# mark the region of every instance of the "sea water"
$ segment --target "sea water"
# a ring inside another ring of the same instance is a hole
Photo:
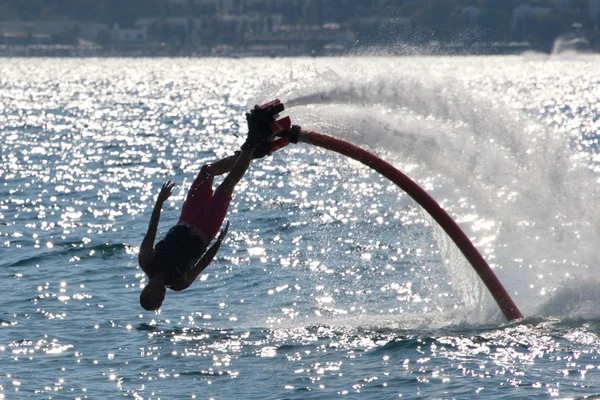
[[[512,57],[364,57],[313,59],[6,59],[0,60],[0,351],[0,398],[163,398],[236,399],[584,397],[600,394],[600,316],[598,286],[600,223],[599,199],[600,57],[571,54],[562,58],[531,54]],[[392,163],[429,192],[460,225],[496,273],[526,318],[508,323],[480,281],[444,231],[403,192],[361,164],[304,144],[293,145],[254,163],[236,189],[229,211],[230,233],[213,263],[186,292],[169,292],[160,313],[143,311],[138,296],[147,279],[137,264],[137,255],[159,187],[170,178],[177,183],[172,197],[164,205],[159,228],[160,237],[176,222],[188,187],[203,164],[234,153],[245,139],[245,110],[273,98],[281,98],[295,124],[350,141]]]

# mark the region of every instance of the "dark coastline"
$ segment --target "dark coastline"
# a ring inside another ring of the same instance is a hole
[[[525,53],[553,54],[552,50],[535,48],[526,43],[508,43],[506,44],[479,44],[472,46],[468,46],[452,44],[448,45],[431,44],[423,46],[394,46],[382,47],[378,46],[368,47],[361,46],[348,49],[324,49],[308,52],[300,50],[262,49],[178,49],[159,47],[128,49],[117,49],[93,48],[59,45],[7,46],[0,46],[0,58],[38,58],[42,57],[65,58],[111,58],[115,57],[132,58],[233,58],[256,57],[286,58],[299,57],[341,57],[364,56],[488,56],[519,55]],[[571,49],[575,52],[585,54],[598,54],[587,49]]]

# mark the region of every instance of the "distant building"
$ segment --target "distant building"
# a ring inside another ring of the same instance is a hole
[[[171,43],[175,42],[181,45],[196,46],[202,44],[202,30],[210,25],[214,17],[195,18],[179,17],[155,17],[151,18],[140,18],[135,21],[134,26],[139,29],[145,29],[147,33],[147,40],[154,41],[167,42]]]
[[[145,27],[137,28],[130,28],[126,29],[120,28],[117,24],[109,33],[110,41],[114,43],[143,43],[147,41],[147,32]]]
[[[228,14],[237,13],[235,9],[233,0],[191,0],[194,7],[204,14],[218,14],[216,13],[224,14]]]
[[[476,25],[481,10],[479,8],[470,6],[468,7],[463,8],[462,12],[471,26],[472,25]]]
[[[526,17],[535,16],[542,16],[549,15],[552,10],[548,7],[534,7],[527,4],[522,4],[514,9],[513,10],[512,21],[513,25],[519,21]]]
[[[572,9],[571,0],[550,0],[550,1],[554,6],[556,9],[562,12],[568,11],[568,10]]]
[[[528,18],[535,17],[541,17],[549,15],[553,11],[548,7],[533,7],[529,5],[525,4],[521,4],[518,8],[513,9],[511,25],[511,33],[514,35],[521,31],[521,33],[525,30],[524,23]]]
[[[315,25],[311,26],[285,25],[280,25],[275,27],[272,32],[256,32],[248,31],[244,33],[243,42],[249,49],[258,49],[262,47],[266,51],[277,49],[283,52],[294,53],[317,54],[322,52],[329,45],[334,45],[338,41],[345,44],[345,33],[340,32],[340,26],[337,24],[327,24],[323,27]]]
[[[52,40],[51,36],[47,34],[43,34],[30,32],[15,32],[0,30],[0,45],[11,46],[21,46],[50,44]]]
[[[77,37],[93,42],[97,41],[100,33],[109,29],[108,24],[92,23],[69,20],[57,20],[53,21],[41,20],[33,21],[0,21],[0,31],[13,32],[18,32],[36,35],[59,36],[68,33],[76,33]]]
[[[590,0],[589,8],[589,12],[590,16],[595,23],[598,24],[600,23],[600,0]]]

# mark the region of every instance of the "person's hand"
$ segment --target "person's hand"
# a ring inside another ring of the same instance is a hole
[[[172,194],[172,189],[175,185],[174,181],[169,180],[168,181],[164,183],[159,193],[157,201],[162,203],[168,199]]]
[[[246,114],[248,129],[247,139],[241,149],[253,148],[257,146],[260,142],[269,137],[272,136],[271,122],[273,121],[273,116],[269,110],[263,110],[260,106],[256,105],[253,110],[247,113]]]
[[[225,236],[227,235],[230,224],[230,223],[231,222],[227,221],[224,228],[222,229],[221,230],[217,240],[221,242],[222,242]]]

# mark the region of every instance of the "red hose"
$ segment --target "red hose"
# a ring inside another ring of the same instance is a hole
[[[413,181],[393,166],[371,153],[346,141],[316,132],[302,131],[300,135],[301,141],[339,153],[358,161],[373,169],[394,183],[403,190],[428,212],[452,239],[483,281],[507,319],[511,321],[523,318],[522,314],[490,267],[465,234],[452,218],[442,209],[438,203]]]

